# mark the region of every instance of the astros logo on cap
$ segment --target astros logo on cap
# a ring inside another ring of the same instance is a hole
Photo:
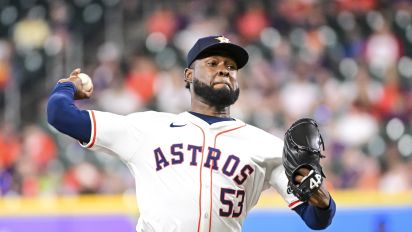
[[[197,59],[212,55],[221,54],[223,52],[228,56],[232,58],[236,63],[238,69],[242,68],[247,62],[249,57],[247,51],[243,48],[238,45],[234,44],[227,38],[221,35],[213,35],[198,39],[191,49],[189,51],[187,55],[187,67],[189,68],[192,63]]]
[[[214,39],[219,40],[220,43],[230,43],[230,40],[227,38],[223,36],[218,36],[220,37],[217,37]]]

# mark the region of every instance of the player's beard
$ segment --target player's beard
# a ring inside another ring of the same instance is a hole
[[[231,105],[235,103],[239,97],[240,91],[238,87],[235,91],[231,88],[227,89],[227,88],[214,89],[213,87],[206,84],[202,82],[197,79],[193,79],[193,89],[196,94],[201,97],[209,103],[210,105],[215,106],[218,108],[223,108]]]

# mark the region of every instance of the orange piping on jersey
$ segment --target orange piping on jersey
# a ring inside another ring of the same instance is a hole
[[[210,203],[209,216],[210,214],[209,223],[209,232],[211,232],[212,218],[212,205],[213,183],[213,178],[212,172],[214,165],[218,165],[214,163],[210,170]],[[244,125],[234,128],[224,131],[222,131],[217,134],[216,135],[214,141],[214,148],[216,148],[217,137],[221,135],[222,134],[247,126],[246,125],[245,123]]]
[[[199,211],[198,228],[198,232],[200,231],[201,220],[202,216],[202,205],[201,207],[202,201],[202,174],[203,160],[204,156],[205,138],[205,133],[203,129],[199,126],[195,124],[194,125],[200,129],[203,135],[203,138],[202,153],[200,166],[199,173],[199,183],[200,181],[199,190]]]
[[[210,201],[209,218],[209,232],[211,231],[212,215],[212,204],[213,196],[212,198],[213,190],[213,182],[212,177],[213,177],[212,173],[214,165],[218,165],[214,163],[213,162],[213,166],[210,169]]]
[[[292,202],[287,206],[291,208],[292,207],[298,203],[302,202],[300,200],[296,200]]]
[[[91,148],[94,144],[96,139],[96,121],[94,111],[89,111],[91,112],[92,124],[92,135],[91,142],[87,148]]]

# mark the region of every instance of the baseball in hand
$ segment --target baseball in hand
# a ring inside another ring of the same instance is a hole
[[[84,73],[80,73],[79,75],[78,73],[78,77],[81,79],[82,85],[82,87],[84,91],[90,91],[92,89],[93,85],[91,78],[86,74]]]

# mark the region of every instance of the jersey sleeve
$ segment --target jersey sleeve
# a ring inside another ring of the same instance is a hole
[[[90,139],[88,143],[81,143],[82,146],[95,151],[102,151],[117,156],[126,161],[130,160],[137,152],[142,142],[142,132],[135,126],[133,124],[130,118],[131,117],[105,112],[90,110],[89,114],[92,127]]]
[[[278,160],[277,165],[272,168],[271,167],[271,171],[269,175],[269,183],[281,196],[286,202],[288,205],[288,207],[292,209],[297,206],[303,203],[295,196],[291,193],[287,193],[287,188],[288,180],[283,166],[281,160],[282,160],[283,148],[283,140],[280,139],[276,137],[275,138],[273,142],[272,140],[273,146],[272,148],[275,155],[273,156]]]
[[[280,165],[272,171],[269,182],[271,186],[275,188],[276,190],[286,202],[288,205],[288,207],[292,209],[297,206],[303,203],[295,196],[291,193],[287,193],[287,184],[288,182],[283,166]]]

